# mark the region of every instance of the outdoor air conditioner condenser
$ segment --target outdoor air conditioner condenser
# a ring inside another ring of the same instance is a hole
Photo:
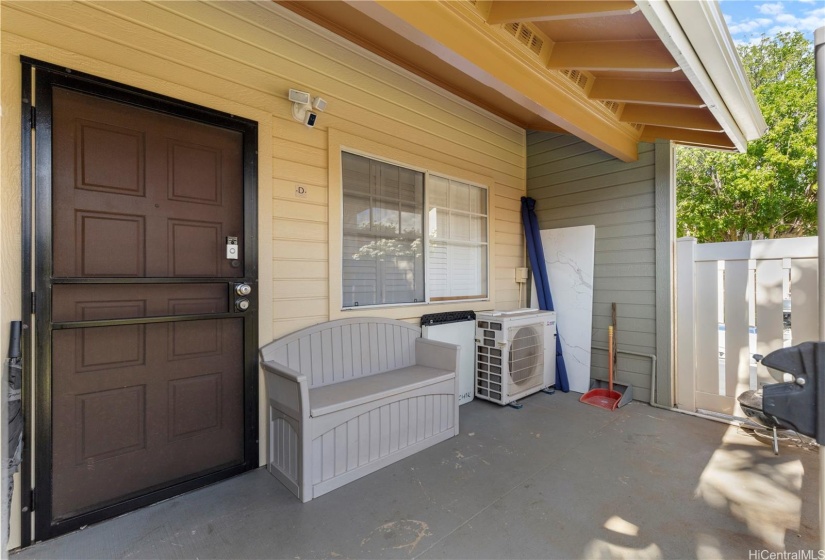
[[[555,385],[555,352],[556,312],[522,309],[517,311],[477,313],[476,321],[476,396],[503,405],[511,404],[518,399]]]

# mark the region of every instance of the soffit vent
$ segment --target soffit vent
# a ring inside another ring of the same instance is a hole
[[[590,80],[588,76],[578,70],[564,69],[566,70],[560,70],[561,73],[567,77],[572,81],[579,87],[584,90],[586,89],[588,84]]]
[[[621,106],[619,102],[613,101],[600,101],[606,108],[614,114],[618,113],[619,110]]]
[[[524,26],[520,26],[518,38],[521,43],[525,45],[529,45],[531,39],[534,35],[530,29]]]
[[[544,41],[539,37],[537,35],[533,35],[530,42],[529,46],[530,50],[537,54],[540,54],[542,49],[544,45]]]
[[[545,43],[542,38],[526,25],[518,22],[513,22],[501,26],[504,30],[519,41],[523,45],[535,54],[540,56]]]

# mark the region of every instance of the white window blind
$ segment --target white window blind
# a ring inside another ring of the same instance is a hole
[[[487,190],[467,183],[430,174],[427,185],[428,243],[428,263],[429,297],[431,301],[438,301],[487,298],[487,257],[488,253],[487,224]]]
[[[461,181],[409,169],[355,154],[342,152],[343,224],[342,265],[342,307],[414,303],[486,298],[488,294],[488,214],[487,189]],[[427,284],[425,297],[425,275]]]
[[[343,306],[348,307],[388,304],[424,302],[424,261],[422,237],[423,227],[423,201],[424,173],[418,172],[353,154],[342,153],[343,188]]]

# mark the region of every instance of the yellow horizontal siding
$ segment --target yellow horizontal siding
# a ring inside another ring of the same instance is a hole
[[[273,214],[276,220],[285,220],[289,222],[299,223],[303,221],[318,222],[326,224],[327,221],[328,209],[326,204],[316,204],[295,200],[278,199],[273,201]],[[296,234],[301,232],[295,232]]]
[[[320,187],[326,187],[328,183],[327,169],[324,167],[314,166],[303,162],[280,158],[273,159],[273,179],[279,179],[289,181],[300,184],[305,184]]]
[[[326,312],[325,314],[314,316],[305,316],[298,318],[282,318],[273,320],[272,325],[269,327],[276,332],[284,332],[289,333],[326,321]]]
[[[312,279],[328,279],[328,260],[315,260],[317,261],[303,260],[273,259],[274,264],[272,276],[273,279],[291,279],[295,280]]]
[[[319,316],[325,314],[328,308],[328,301],[326,297],[320,297],[316,295],[311,296],[297,297],[289,297],[285,299],[280,299],[276,298],[274,302],[275,316],[282,318],[299,318],[306,315]]]
[[[273,239],[278,240],[286,240],[299,239],[303,240],[328,241],[328,227],[326,223],[304,221],[296,228],[294,220],[279,219],[274,221],[273,228]]]
[[[497,290],[497,297],[503,301],[509,301],[513,302],[517,301],[518,297],[518,288],[511,288],[504,290]]]
[[[326,168],[328,156],[326,146],[321,148],[293,142],[288,138],[283,138],[276,135],[273,139],[273,159],[298,162],[311,167]],[[323,138],[324,134],[317,134],[317,136]]]
[[[329,259],[328,250],[328,244],[324,241],[284,240],[276,240],[273,245],[273,255],[276,260],[298,260],[325,261]]]
[[[512,199],[520,202],[521,197],[524,196],[525,192],[519,186],[515,185],[505,184],[500,183],[496,185],[495,194],[500,197],[505,198]]]
[[[496,259],[497,269],[502,268],[508,270],[508,274],[512,273],[513,282],[515,285],[514,277],[515,267],[525,267],[525,260],[523,255],[518,256],[498,256]]]
[[[523,257],[523,253],[521,245],[513,245],[497,244],[494,249],[497,257]]]
[[[501,232],[494,232],[492,238],[492,242],[497,246],[506,245],[520,247],[523,245],[523,238],[521,235]]]
[[[497,219],[493,225],[494,232],[495,231],[503,234],[518,235],[523,243],[523,226],[520,220],[520,214],[519,217],[519,221],[505,221],[500,212],[497,216]]]
[[[328,283],[326,278],[320,279],[311,279],[306,278],[297,280],[273,280],[273,292],[276,299],[287,297],[303,298],[312,297],[317,297],[319,294],[324,295],[328,292]]]
[[[521,215],[520,208],[517,210],[497,208],[496,213],[496,227],[507,227],[507,223],[513,228],[517,227],[522,229]]]
[[[297,145],[302,147],[315,148],[326,151],[327,147],[327,136],[325,130],[318,128],[310,128],[292,118],[291,113],[279,111],[279,114],[272,114],[273,124],[272,131],[275,144],[280,142],[283,146]],[[273,149],[273,157],[278,157],[278,151]]]

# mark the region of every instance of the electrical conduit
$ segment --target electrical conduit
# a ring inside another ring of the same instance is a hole
[[[645,353],[616,349],[617,354],[621,354],[639,357],[646,358],[651,360],[651,381],[650,396],[648,404],[653,407],[669,411],[674,412],[731,425],[735,425],[735,422],[730,421],[712,416],[659,404],[656,401],[657,375],[657,355]],[[599,350],[608,351],[608,348],[596,345],[592,345],[592,349]]]

